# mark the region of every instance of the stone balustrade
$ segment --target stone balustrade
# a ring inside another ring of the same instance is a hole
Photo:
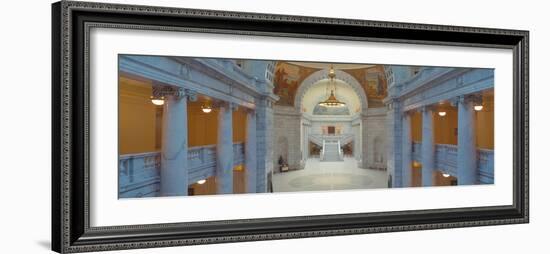
[[[484,149],[478,149],[477,152],[478,158],[478,162],[477,166],[478,170],[478,179],[480,183],[494,184],[494,150]]]
[[[150,153],[145,153],[122,155],[119,158],[118,174],[119,176],[119,198],[132,197],[141,197],[156,196],[160,189],[160,164],[161,160],[159,152],[148,152]]]
[[[322,146],[322,141],[324,140],[328,142],[339,142],[343,145],[347,144],[354,140],[355,136],[353,133],[347,133],[345,134],[332,135],[328,134],[309,134],[309,140],[314,143],[320,146]]]
[[[128,154],[119,156],[119,198],[136,197],[151,197],[158,196],[160,189],[160,180],[161,156],[160,152],[148,152],[150,153]],[[188,185],[198,181],[215,175],[216,167],[216,145],[206,145],[208,146],[189,147],[187,157],[188,165]],[[244,143],[233,143],[233,162],[234,166],[245,163],[245,158],[244,151],[245,147]]]
[[[457,175],[457,158],[458,148],[456,145],[444,144],[435,144],[435,169],[442,172],[455,176]],[[484,184],[490,184],[494,183],[494,150],[484,149],[477,149],[477,156],[476,160],[477,170],[477,183]],[[412,159],[418,162],[421,162],[421,148],[422,144],[419,142],[413,142],[412,147]]]

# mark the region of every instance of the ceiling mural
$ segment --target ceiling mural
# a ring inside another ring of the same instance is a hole
[[[369,107],[384,107],[383,100],[387,95],[387,83],[385,78],[383,66],[381,65],[376,65],[373,67],[362,69],[346,70],[342,70],[353,76],[363,87],[367,96]]]
[[[274,93],[280,97],[280,98],[277,104],[282,105],[293,106],[294,98],[296,94],[297,89],[301,82],[308,76],[317,70],[317,69],[305,67],[302,67],[284,62],[278,62],[275,69],[274,86]]]
[[[316,65],[312,64],[303,64],[291,62],[278,62],[275,69],[274,86],[274,93],[280,97],[277,105],[290,106],[294,106],[294,99],[298,88],[302,81],[310,75],[320,69],[311,67],[321,66],[321,64]],[[354,77],[362,86],[367,96],[369,107],[384,107],[383,100],[387,95],[387,83],[385,79],[383,65],[356,65],[347,67],[342,63],[341,66],[335,65],[335,68],[346,72]],[[351,67],[357,67],[353,70]]]

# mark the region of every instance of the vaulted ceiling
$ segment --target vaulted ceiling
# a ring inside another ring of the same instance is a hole
[[[297,89],[307,77],[320,70],[327,70],[332,67],[336,70],[340,70],[349,74],[361,85],[368,99],[368,103],[369,107],[383,107],[382,101],[385,97],[387,93],[387,84],[384,73],[384,69],[382,65],[364,64],[321,63],[311,62],[279,61],[276,65],[274,76],[274,93],[278,95],[281,99],[276,104],[286,106],[295,106],[294,101]],[[350,108],[350,112],[354,112],[355,109]]]

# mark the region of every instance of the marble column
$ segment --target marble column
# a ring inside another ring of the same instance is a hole
[[[301,142],[300,143],[300,148],[301,158],[300,167],[302,170],[305,166],[305,163],[306,159],[305,150],[306,134],[306,128],[303,122],[302,120],[300,130],[301,130],[300,137]]]
[[[257,157],[258,165],[257,192],[262,193],[270,190],[270,184],[268,175],[272,175],[273,167],[274,163],[273,146],[273,110],[271,101],[267,99],[262,99],[258,101],[256,109],[257,115]]]
[[[310,133],[309,126],[306,125],[305,129],[306,133],[305,136],[306,134],[305,138],[306,136],[305,143],[305,158],[306,164],[309,157],[309,135]]]
[[[306,147],[307,141],[307,126],[303,126],[303,136],[304,134],[303,141],[303,157],[304,163],[307,159]]]
[[[387,101],[386,105],[388,109],[386,116],[386,136],[387,144],[386,142],[387,165],[388,187],[394,188],[402,186],[402,137],[402,107],[401,102],[395,99],[391,99],[390,101]],[[365,154],[364,150],[362,154]],[[363,135],[365,135],[364,131]]]
[[[466,96],[460,96],[457,103],[458,111],[458,124],[457,173],[458,185],[467,185],[476,184],[476,174],[477,161],[475,135],[475,113],[473,107],[473,101]]]
[[[409,112],[404,112],[402,122],[402,187],[411,187],[411,172],[412,159],[412,155],[411,124],[411,118]]]
[[[356,133],[356,139],[354,140],[356,143],[356,160],[360,163],[362,159],[362,141],[361,143],[362,137],[361,128],[361,124],[360,124],[355,127]]]
[[[163,111],[162,150],[161,158],[160,189],[161,196],[184,196],[188,194],[188,169],[187,171],[188,141],[187,110],[187,97],[182,90],[177,90],[176,94],[165,95],[165,101]]]
[[[369,168],[370,165],[369,160],[373,160],[371,159],[373,158],[369,157],[368,140],[369,137],[368,132],[367,117],[366,115],[362,115],[362,119],[360,127],[361,129],[360,141],[361,159],[361,168],[365,168],[365,169]]]
[[[353,134],[353,159],[354,157],[356,161],[357,159],[359,154],[357,150],[360,147],[357,145],[359,141],[359,136],[357,132],[357,128],[356,126],[352,126]]]
[[[246,179],[247,186],[246,193],[255,193],[257,190],[257,150],[257,143],[256,120],[256,111],[250,110],[247,114],[246,124],[247,122],[246,132],[245,155]]]
[[[217,167],[216,174],[217,190],[218,194],[228,194],[233,193],[233,139],[232,116],[234,104],[226,103],[219,108],[218,119],[217,150],[216,148]]]
[[[433,114],[432,110],[428,105],[422,109],[422,143],[421,147],[422,163],[422,186],[432,186],[433,178],[433,173],[435,165],[435,156],[434,135]]]

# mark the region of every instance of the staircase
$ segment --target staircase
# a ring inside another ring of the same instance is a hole
[[[322,146],[322,144],[323,140],[329,142],[337,142],[339,141],[341,145],[345,145],[351,142],[356,138],[354,134],[350,133],[346,133],[348,134],[340,134],[336,135],[332,134],[328,135],[318,134],[309,134],[307,138],[309,141],[317,145]]]
[[[340,147],[339,142],[324,142],[323,155],[321,159],[323,161],[343,161],[343,157],[342,156]]]

